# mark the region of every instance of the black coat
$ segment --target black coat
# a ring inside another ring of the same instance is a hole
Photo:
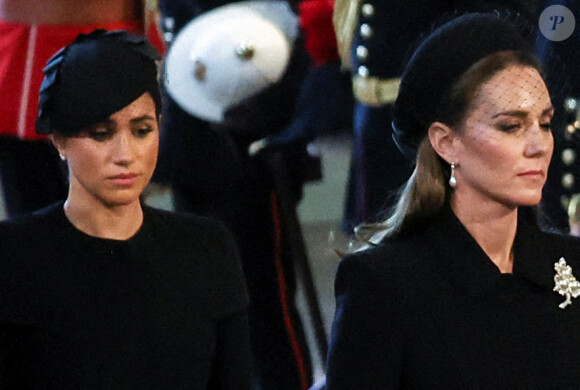
[[[222,225],[205,218],[179,215],[146,207],[143,226],[132,238],[121,241],[91,237],[76,229],[66,218],[60,203],[36,214],[0,224],[0,389],[164,389],[250,389],[250,362],[249,335],[246,312],[248,303],[241,267],[233,239]]]
[[[572,304],[563,309],[558,308],[565,298],[554,291],[554,265],[562,256],[580,277],[580,242],[577,238],[542,232],[520,212],[516,242],[513,274],[502,274],[478,245],[451,211],[447,210],[437,222],[418,233],[394,239],[388,239],[375,248],[350,255],[340,264],[335,284],[337,305],[332,334],[327,374],[328,390],[347,389],[383,390],[396,389],[578,389],[580,385],[580,299],[572,299]]]

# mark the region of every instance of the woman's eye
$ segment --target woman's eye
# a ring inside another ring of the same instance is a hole
[[[544,122],[546,123],[541,123],[540,125],[542,128],[543,129],[547,131],[551,131],[552,129],[552,123],[550,122]]]
[[[103,130],[96,130],[94,131],[90,131],[88,135],[92,139],[96,141],[101,142],[105,141],[111,138],[112,134],[112,132]]]
[[[499,125],[499,129],[504,132],[512,132],[518,130],[520,126],[519,124],[515,124],[511,123],[513,124],[501,124]]]
[[[542,122],[541,120],[540,123],[540,127],[545,130],[548,131],[552,131],[552,120],[553,118],[549,116],[550,117],[544,117]]]
[[[137,137],[142,138],[143,138],[153,131],[153,129],[149,127],[143,127],[145,128],[140,128],[134,131],[134,133]]]

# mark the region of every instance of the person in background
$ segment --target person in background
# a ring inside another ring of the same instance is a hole
[[[580,269],[580,241],[575,237],[540,230],[537,217],[554,145],[551,123],[555,110],[540,66],[525,36],[530,30],[520,18],[476,13],[462,15],[435,29],[415,50],[403,73],[393,113],[393,129],[397,145],[405,155],[413,158],[414,170],[402,190],[392,214],[384,221],[368,227],[368,247],[350,254],[340,263],[335,282],[336,308],[328,358],[327,389],[402,389],[435,388],[453,389],[576,388],[580,382],[580,283],[576,278]]]
[[[42,79],[42,69],[51,55],[62,47],[72,42],[79,33],[88,33],[97,28],[113,30],[122,29],[149,36],[157,48],[162,51],[163,46],[157,33],[156,21],[143,0],[86,0],[80,1],[58,0],[51,1],[37,0],[0,0],[0,177],[6,214],[13,216],[33,211],[66,197],[67,185],[58,157],[44,135],[36,134],[34,130],[34,121],[38,110],[37,95]]]
[[[342,67],[337,48],[337,43],[333,23],[334,0],[304,0],[298,3],[298,15],[304,43],[304,49],[308,54],[310,65],[300,87],[292,119],[288,125],[280,131],[269,135],[252,143],[250,147],[250,154],[254,155],[266,149],[282,148],[287,145],[312,142],[323,136],[342,134],[346,131],[350,131],[352,126],[353,97],[349,74]]]
[[[291,52],[287,66],[275,83],[249,96],[245,91],[256,89],[248,80],[255,76],[235,78],[251,61],[238,65],[226,61],[233,52],[223,49],[239,37],[240,44],[250,32],[233,30],[245,13],[240,13],[240,17],[231,19],[232,23],[216,18],[211,28],[199,31],[189,44],[188,59],[200,57],[198,63],[204,65],[208,78],[203,84],[197,77],[190,91],[204,90],[196,99],[186,99],[191,106],[219,105],[223,114],[223,120],[212,115],[192,114],[165,89],[160,157],[153,181],[156,185],[171,187],[175,210],[207,215],[225,222],[234,235],[239,247],[250,298],[249,317],[252,350],[254,357],[254,390],[295,390],[308,388],[312,381],[312,363],[303,325],[296,306],[296,278],[290,250],[283,237],[286,233],[282,226],[280,197],[275,187],[275,181],[265,155],[249,156],[248,149],[252,143],[286,127],[291,120],[300,86],[309,63],[299,43],[290,42]],[[165,63],[168,67],[170,54],[187,28],[225,9],[232,9],[238,2],[202,0],[161,0],[159,4],[161,23],[168,49]],[[301,197],[303,168],[300,162],[304,156],[305,146],[301,144],[286,148],[284,155],[292,174],[292,184],[286,189],[296,204]],[[208,86],[216,69],[235,84],[222,89],[223,81],[212,88]],[[294,2],[262,1],[265,9],[269,3],[284,6],[294,12]],[[249,53],[249,59],[268,54],[255,47],[256,53]],[[195,43],[197,48],[208,47],[207,52],[191,54]],[[244,96],[232,102],[231,96]],[[164,72],[168,78],[172,76],[167,68]],[[242,1],[238,7],[245,8]],[[219,90],[228,90],[220,95]]]
[[[251,389],[251,357],[247,316],[248,299],[236,243],[223,223],[199,216],[177,214],[148,207],[141,202],[141,195],[153,174],[158,156],[161,98],[157,79],[159,54],[143,37],[120,30],[109,32],[100,29],[88,34],[83,34],[53,56],[46,65],[40,95],[36,131],[49,137],[68,169],[68,197],[33,214],[16,217],[0,223],[0,385],[4,389]]]
[[[410,165],[395,145],[388,127],[391,120],[392,103],[396,97],[399,79],[409,46],[444,12],[449,10],[445,2],[411,1],[400,4],[394,1],[368,0],[336,0],[334,20],[343,67],[351,72],[354,101],[352,129],[352,150],[341,227],[346,235],[353,235],[355,226],[363,222],[369,223],[378,221],[393,202],[392,196],[410,175]]]
[[[557,1],[551,0],[543,0],[537,14],[536,21],[541,29],[536,33],[535,51],[543,64],[554,85],[551,89],[553,103],[557,110],[555,120],[554,141],[555,145],[553,159],[542,199],[542,208],[546,216],[546,222],[564,232],[580,235],[580,220],[577,205],[580,198],[580,170],[578,129],[580,129],[580,69],[577,65],[577,59],[580,55],[580,2],[576,0]],[[564,35],[564,31],[570,31]]]

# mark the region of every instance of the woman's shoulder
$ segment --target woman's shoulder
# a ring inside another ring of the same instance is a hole
[[[431,246],[420,234],[401,237],[385,238],[379,243],[349,254],[342,259],[339,268],[339,273],[362,273],[367,274],[371,277],[379,280],[407,278],[410,272],[416,275],[424,274],[428,274],[432,263],[430,259],[433,255]]]
[[[580,237],[555,231],[542,231],[541,235],[544,237],[543,239],[547,248],[550,248],[553,253],[561,253],[561,256],[580,266]]]
[[[163,252],[165,257],[170,252],[174,260],[179,259],[185,268],[190,269],[197,279],[196,283],[202,298],[206,300],[214,318],[222,318],[244,309],[248,303],[245,282],[239,252],[234,237],[224,223],[218,220],[193,214],[175,212],[148,207],[144,207],[145,217],[149,222],[148,233],[144,238],[148,243],[150,235],[155,235],[155,241],[157,246],[154,251]]]
[[[144,206],[145,218],[169,234],[174,237],[183,236],[193,236],[224,235],[230,235],[229,230],[224,223],[219,220],[213,218],[190,213],[172,211],[154,208],[149,206]]]
[[[427,241],[425,235],[420,232],[419,233],[389,237],[385,237],[379,242],[375,244],[369,244],[363,249],[350,253],[347,257],[356,259],[361,262],[366,263],[372,266],[401,267],[407,267],[412,266],[416,259],[424,256],[426,252],[430,252],[430,247]],[[390,260],[387,262],[383,261],[386,257]]]
[[[430,256],[430,250],[428,245],[422,245],[419,241],[409,238],[384,239],[376,246],[350,254],[343,258],[338,268],[334,282],[334,292],[338,304],[352,306],[353,302],[362,302],[360,309],[366,312],[371,311],[384,312],[388,306],[392,310],[399,310],[409,302],[413,302],[430,293],[430,286],[443,278],[442,274],[433,268],[434,263]]]
[[[146,207],[144,209],[146,222],[139,237],[140,240],[148,240],[153,237],[163,250],[169,250],[183,254],[186,253],[188,258],[195,258],[199,266],[205,265],[213,269],[221,265],[225,267],[227,263],[239,257],[237,244],[231,231],[222,221],[212,218],[189,213],[176,212]]]
[[[572,234],[563,232],[553,229],[540,229],[540,234],[545,237],[545,239],[549,240],[555,243],[559,243],[564,245],[575,246],[580,246],[580,237]]]
[[[11,306],[12,302],[1,300],[16,296],[14,294],[25,296],[28,289],[28,283],[34,269],[41,269],[37,266],[46,262],[46,250],[58,247],[54,242],[54,236],[58,234],[59,208],[63,204],[56,204],[33,213],[7,219],[0,222],[0,299],[0,306]]]
[[[0,221],[0,241],[2,241],[3,246],[10,243],[15,244],[20,243],[19,238],[26,239],[38,239],[44,237],[54,230],[54,226],[59,222],[57,217],[62,208],[62,203],[57,203],[31,213],[11,218]]]

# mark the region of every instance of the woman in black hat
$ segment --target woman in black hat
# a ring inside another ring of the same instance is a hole
[[[246,312],[247,297],[236,246],[232,237],[222,225],[209,219],[156,210],[142,204],[139,197],[153,174],[158,154],[160,98],[157,76],[158,53],[142,38],[119,31],[98,30],[88,35],[82,34],[48,61],[41,90],[36,132],[49,135],[69,171],[69,190],[67,200],[30,215],[0,224],[0,388],[9,389],[250,389],[250,358]]]
[[[540,202],[553,147],[551,122],[554,111],[545,80],[519,27],[493,14],[466,14],[437,28],[417,49],[404,71],[394,111],[394,136],[398,147],[415,162],[415,169],[389,219],[371,227],[370,247],[347,256],[340,264],[335,283],[337,306],[328,360],[327,389],[512,389],[577,388],[580,384],[580,300],[580,284],[573,275],[580,275],[580,242],[577,238],[544,232],[538,226],[534,207]]]

